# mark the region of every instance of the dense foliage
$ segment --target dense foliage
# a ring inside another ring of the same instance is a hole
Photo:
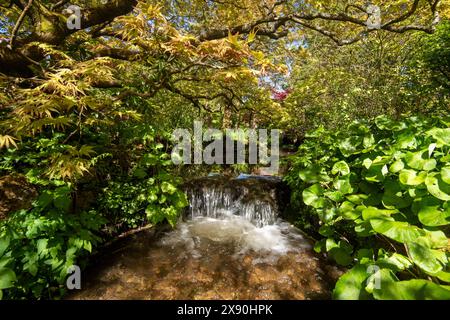
[[[62,134],[54,134],[49,138],[42,137],[23,143],[21,148],[12,148],[7,150],[0,162],[0,170],[9,173],[21,174],[39,190],[40,195],[33,203],[33,207],[10,214],[7,220],[0,221],[0,289],[4,298],[59,298],[65,293],[68,270],[72,265],[85,266],[89,255],[94,252],[97,246],[125,231],[150,223],[154,224],[167,222],[174,225],[182,208],[187,205],[186,196],[178,187],[180,179],[170,173],[174,168],[163,143],[155,143],[151,130],[141,130],[134,125],[116,129],[121,138],[116,143],[105,137],[102,141],[97,134],[87,133],[85,139],[99,139],[95,149],[84,145],[77,149],[64,143]],[[133,155],[123,154],[133,149]]]
[[[57,298],[64,293],[66,289],[65,284],[69,268],[75,264],[83,265],[87,256],[100,241],[99,232],[105,220],[93,210],[75,215],[68,213],[70,205],[70,188],[66,186],[60,186],[51,191],[47,190],[41,194],[35,202],[31,210],[22,210],[12,215],[7,222],[0,223],[0,295],[10,298],[38,297]]]
[[[439,25],[433,36],[414,33],[405,35],[385,33],[372,34],[357,44],[339,47],[327,38],[315,38],[309,34],[307,48],[300,47],[297,51],[288,53],[294,57],[292,71],[287,81],[290,92],[282,104],[287,112],[281,121],[280,126],[289,130],[290,134],[302,139],[306,132],[320,125],[330,128],[339,128],[356,119],[369,119],[381,115],[387,115],[395,118],[405,113],[412,114],[444,115],[448,114],[450,95],[449,71],[447,67],[450,56],[449,50],[450,46],[450,23],[446,21]]]
[[[286,180],[294,191],[293,202],[303,201],[310,211],[310,222],[318,224],[320,237],[316,243],[315,251],[326,252],[340,264],[351,268],[338,282],[334,292],[335,298],[344,299],[374,298],[378,299],[433,298],[450,299],[449,239],[450,229],[450,119],[411,117],[397,122],[381,115],[372,122],[358,121],[336,132],[320,128],[307,135],[305,142],[301,145]],[[371,265],[379,267],[373,272],[367,271]],[[378,278],[380,286],[374,284]]]
[[[403,113],[448,116],[450,96],[449,75],[449,33],[450,1],[431,1],[377,0],[371,3],[380,7],[383,17],[380,28],[368,28],[369,9],[365,0],[293,0],[191,1],[124,0],[104,1],[0,0],[0,179],[27,181],[27,188],[39,194],[31,206],[15,212],[0,213],[0,294],[0,298],[60,298],[64,293],[64,279],[71,264],[83,265],[99,245],[123,232],[149,224],[166,223],[174,226],[187,200],[179,185],[187,178],[219,170],[252,171],[252,166],[173,166],[170,160],[172,130],[192,127],[194,120],[202,120],[206,126],[223,130],[227,128],[275,128],[284,130],[284,143],[291,145],[300,143],[310,129],[325,125],[308,138],[287,179],[295,194],[294,203],[300,205],[303,191],[310,210],[294,212],[304,229],[314,234],[318,230],[329,239],[318,243],[340,263],[351,266],[357,258],[356,272],[375,259],[400,260],[406,267],[382,269],[383,278],[433,279],[435,285],[426,283],[426,291],[434,292],[448,280],[443,242],[447,210],[448,148],[444,120],[409,119],[401,125],[379,117],[375,124],[364,121],[379,115],[398,117]],[[394,222],[418,238],[419,242],[398,241],[379,231]],[[70,5],[80,6],[80,28],[68,28],[67,22],[73,17]],[[360,214],[354,219],[338,220],[342,205]],[[389,247],[373,244],[385,251],[368,252],[369,242],[380,237]],[[347,131],[332,132],[356,119],[364,120]],[[423,282],[393,282],[405,289]],[[372,220],[382,224],[372,229]],[[401,148],[395,152],[388,143]],[[398,251],[392,256],[392,245]],[[433,261],[424,266],[423,260]]]

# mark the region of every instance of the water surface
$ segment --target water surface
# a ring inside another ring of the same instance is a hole
[[[132,236],[117,243],[112,251],[84,273],[82,279],[82,290],[70,295],[69,299],[328,299],[339,272],[336,268],[326,263],[322,257],[314,253],[309,242],[298,229],[278,218],[274,224],[258,227],[244,217],[231,214],[218,218],[206,217],[195,217],[179,224],[175,230],[156,236],[154,230],[148,230]]]

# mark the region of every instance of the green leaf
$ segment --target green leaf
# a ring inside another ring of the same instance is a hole
[[[442,202],[436,198],[430,197],[426,197],[420,201],[420,210],[418,214],[419,220],[423,225],[433,227],[438,226],[442,226],[450,224],[450,206],[447,205],[445,209],[442,206]]]
[[[425,180],[425,183],[429,192],[435,197],[441,200],[448,201],[450,201],[450,185],[445,183],[441,178],[440,180],[440,175],[431,174],[430,176],[429,174]]]
[[[417,265],[423,270],[428,273],[436,273],[440,272],[443,268],[442,264],[438,260],[432,250],[424,239],[419,238],[414,241],[407,244],[409,254],[413,262]]]
[[[402,160],[398,159],[400,160],[395,161],[390,167],[389,170],[391,173],[395,173],[399,172],[404,169],[405,166]]]
[[[139,167],[135,169],[133,173],[133,176],[139,178],[137,179],[142,179],[146,177],[147,175],[147,173],[145,169]]]
[[[14,282],[16,279],[16,277],[15,272],[8,268],[1,268],[0,271],[0,290],[2,289],[6,289],[12,287]]]
[[[2,237],[4,238],[0,238],[0,257],[2,256],[8,247],[10,243],[10,239],[7,237]]]
[[[330,257],[331,257],[340,265],[345,266],[349,265],[352,261],[351,252],[352,254],[352,249],[351,245],[344,241],[339,241],[337,244],[334,239],[330,238],[329,237],[326,241],[326,249]]]
[[[358,147],[362,144],[362,140],[361,138],[356,136],[353,136],[343,140],[339,143],[339,148],[342,153],[345,157],[347,157],[353,154],[358,153]]]
[[[350,173],[350,169],[346,161],[340,161],[336,163],[335,163],[332,169],[332,174],[335,175],[339,173],[344,176],[349,174]]]
[[[333,291],[333,299],[344,300],[360,300],[369,299],[370,295],[365,291],[366,281],[370,274],[367,271],[367,266],[359,264],[355,265],[355,266],[342,276],[338,280]]]
[[[37,242],[37,250],[38,254],[40,254],[47,248],[48,240],[49,239],[39,239]]]
[[[441,178],[445,183],[450,184],[450,167],[443,167],[441,170]]]
[[[315,208],[320,208],[324,207],[324,198],[322,198],[324,191],[324,189],[319,185],[321,184],[315,184],[304,190],[302,194],[304,203],[309,206],[311,206]]]
[[[369,220],[375,218],[380,218],[389,217],[393,214],[398,213],[398,210],[383,210],[373,207],[368,207],[362,211],[362,216],[364,220]]]
[[[412,186],[417,186],[425,182],[426,176],[427,178],[427,173],[423,171],[418,174],[417,176],[417,172],[413,170],[405,169],[406,170],[401,170],[399,175],[399,179],[402,184]]]
[[[386,156],[378,156],[378,157],[374,159],[369,169],[365,170],[365,172],[363,172],[363,176],[367,181],[374,182],[380,182],[384,181],[389,171],[387,165],[387,164],[390,160],[390,157]]]
[[[55,189],[53,202],[55,207],[62,210],[66,212],[69,210],[71,202],[71,198],[70,194],[71,190],[69,186],[65,186]]]
[[[432,276],[436,277],[440,280],[445,282],[449,282],[450,284],[450,272],[441,271],[436,274],[432,275]]]
[[[411,261],[406,257],[402,255],[397,253],[393,253],[392,255],[385,257],[377,259],[376,264],[378,266],[382,268],[386,268],[391,269],[397,272],[402,271],[409,268],[413,265]]]
[[[374,289],[374,297],[379,300],[450,300],[450,290],[445,289],[444,287],[429,281],[421,279],[413,279],[415,280],[391,282],[381,282],[381,289]]]
[[[377,271],[370,275],[366,282],[367,286],[366,284],[365,290],[369,293],[373,294],[374,290],[380,288],[382,283],[390,283],[394,282],[398,280],[392,270],[384,268],[385,269],[379,269],[379,265],[373,265],[373,267],[367,270],[372,272]]]
[[[35,201],[35,205],[39,207],[44,209],[45,208],[51,204],[53,200],[53,196],[50,192],[49,190],[44,190]]]
[[[364,159],[363,163],[362,163],[365,168],[368,169],[370,168],[372,164],[372,160],[369,158],[365,158],[367,159]]]
[[[450,146],[450,128],[444,128],[446,129],[440,128],[436,128],[429,130],[427,133],[427,135],[432,136],[438,142],[442,145]]]
[[[372,249],[362,248],[364,249],[359,249],[356,256],[360,264],[364,264],[367,263],[372,262],[374,257],[374,253]]]
[[[424,154],[428,152],[428,150],[422,150],[417,152],[411,153],[413,152],[408,152],[405,156],[405,160],[408,166],[411,168],[418,170],[423,170],[428,171],[432,170],[436,167],[437,163],[435,159],[425,159],[423,158]]]
[[[344,195],[349,194],[354,192],[355,190],[352,186],[349,178],[347,177],[346,179],[345,177],[341,179],[336,179],[333,184],[334,188]]]
[[[435,231],[423,230],[425,232],[425,236],[428,240],[431,248],[444,248],[448,246],[449,244],[449,240],[443,231],[439,230]]]
[[[370,220],[370,224],[375,231],[384,235],[389,238],[397,241],[401,243],[405,243],[413,241],[419,237],[425,235],[425,232],[419,228],[410,224],[406,222],[402,222],[396,221],[391,218],[378,218]]]
[[[172,194],[178,189],[173,185],[165,181],[161,183],[161,190],[165,193]]]
[[[311,165],[304,169],[300,170],[298,174],[300,178],[304,181],[309,183],[326,182],[330,181],[331,179],[323,168],[317,165]]]
[[[412,204],[413,200],[408,193],[404,193],[401,186],[398,181],[392,180],[388,180],[384,182],[385,190],[382,200],[384,206],[389,209],[401,209],[409,207]]]

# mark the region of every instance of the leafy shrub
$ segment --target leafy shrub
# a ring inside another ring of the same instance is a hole
[[[180,210],[188,205],[186,196],[182,190],[177,187],[180,184],[181,180],[173,175],[168,171],[169,167],[173,165],[169,154],[162,151],[163,144],[156,144],[151,151],[143,155],[132,169],[130,175],[114,181],[110,181],[108,185],[100,196],[100,210],[104,212],[113,225],[120,227],[134,228],[149,221],[154,224],[160,223],[166,220],[173,226],[177,221]]]
[[[315,251],[325,252],[338,263],[352,268],[339,279],[334,291],[334,297],[340,299],[412,299],[435,298],[450,299],[449,241],[448,237],[450,220],[450,136],[449,119],[428,119],[412,117],[396,122],[382,115],[371,122],[354,122],[346,128],[333,132],[320,128],[308,135],[306,141],[300,148],[286,179],[293,191],[292,201],[302,200],[319,220],[321,240],[316,242]]]
[[[33,208],[29,210],[22,210],[15,213],[7,220],[3,221],[0,225],[0,297],[11,299],[24,298],[59,298],[65,291],[65,282],[68,268],[75,264],[83,265],[86,257],[100,241],[100,237],[96,234],[106,221],[94,211],[72,214],[68,213],[71,202],[69,186],[65,185],[52,190],[48,189],[43,192],[33,204]]]

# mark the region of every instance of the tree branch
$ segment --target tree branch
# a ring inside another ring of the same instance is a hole
[[[22,23],[27,13],[30,9],[33,3],[33,0],[29,0],[28,4],[26,5],[15,24],[12,33],[9,46],[11,50],[14,50],[14,45],[15,39]]]

